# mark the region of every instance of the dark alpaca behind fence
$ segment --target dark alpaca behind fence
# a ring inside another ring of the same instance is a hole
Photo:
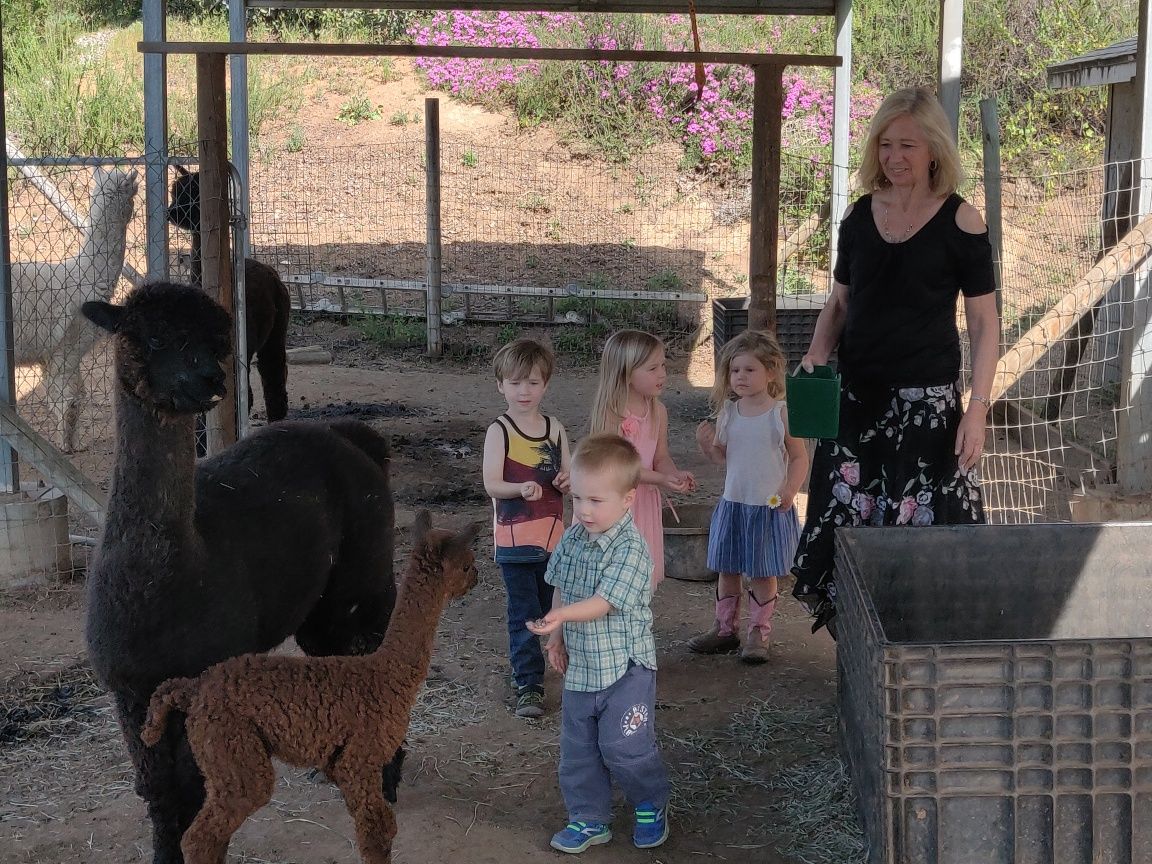
[[[287,412],[287,370],[286,341],[291,309],[289,292],[275,269],[252,258],[245,258],[245,281],[247,360],[250,365],[254,354],[263,387],[267,419],[271,422],[283,419]],[[178,177],[172,183],[168,222],[192,234],[191,282],[201,284],[200,217],[200,195],[199,172],[190,172],[177,164]],[[249,384],[249,401],[251,405],[251,389]]]
[[[380,790],[379,771],[403,740],[418,693],[427,674],[438,620],[445,601],[462,596],[476,584],[475,557],[470,547],[480,526],[456,535],[432,528],[429,514],[423,510],[416,519],[413,550],[387,636],[378,651],[365,657],[305,658],[276,655],[245,655],[214,666],[195,679],[175,679],[160,685],[152,699],[141,739],[149,745],[159,741],[172,708],[185,713],[188,740],[208,789],[204,807],[181,841],[187,864],[216,864],[225,860],[230,838],[252,813],[269,803],[275,787],[274,757],[295,766],[320,768],[338,784],[356,826],[358,844],[364,864],[388,864],[397,822]]]
[[[187,285],[153,283],[132,291],[122,306],[96,301],[83,304],[84,316],[114,335],[116,387],[116,454],[104,531],[88,577],[87,639],[90,660],[99,680],[111,691],[136,772],[137,792],[146,800],[153,827],[155,864],[181,863],[180,839],[203,803],[203,782],[188,749],[182,722],[174,722],[156,748],[145,748],[139,738],[149,698],[162,680],[194,675],[229,657],[271,649],[291,634],[308,655],[366,654],[381,644],[395,600],[392,560],[394,519],[386,440],[365,424],[352,421],[324,423],[284,422],[267,426],[209,459],[194,462],[194,416],[217,405],[225,393],[222,363],[229,353],[231,321],[227,313],[201,290]],[[394,799],[398,755],[385,792]]]

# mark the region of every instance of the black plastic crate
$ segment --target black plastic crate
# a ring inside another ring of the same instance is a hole
[[[809,346],[817,318],[822,308],[823,299],[815,300],[806,295],[802,297],[784,296],[778,298],[776,336],[788,360],[789,370],[798,364]],[[718,363],[721,349],[727,341],[747,329],[749,297],[715,298],[713,302],[713,331],[714,359]]]
[[[1152,861],[1152,555],[1152,525],[1047,525],[837,529],[836,539],[840,732],[859,799],[871,864],[1141,864]]]

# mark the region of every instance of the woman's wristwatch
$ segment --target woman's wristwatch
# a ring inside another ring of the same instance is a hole
[[[970,400],[976,401],[982,403],[986,408],[990,408],[991,403],[988,397],[972,393],[970,396]]]

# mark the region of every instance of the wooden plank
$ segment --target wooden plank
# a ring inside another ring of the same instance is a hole
[[[1148,217],[1134,228],[1077,283],[1069,292],[1012,346],[1005,352],[998,362],[990,399],[994,402],[1001,398],[1035,363],[1049,351],[1061,337],[1079,321],[1080,317],[1108,292],[1114,283],[1124,275],[1133,271],[1152,251],[1152,217]]]
[[[443,348],[441,333],[442,293],[441,172],[441,151],[439,109],[439,99],[435,97],[426,97],[425,105],[426,220],[426,261],[425,282],[427,290],[425,296],[426,306],[427,356],[435,358],[442,356]]]
[[[22,461],[40,473],[45,480],[62,492],[80,513],[98,527],[102,527],[107,507],[107,498],[104,492],[90,479],[81,472],[69,459],[18,415],[13,407],[0,403],[0,438],[16,451]]]
[[[225,55],[230,54],[318,56],[393,56],[558,61],[643,62],[691,63],[697,61],[712,64],[757,65],[780,68],[791,66],[840,67],[841,58],[828,55],[802,55],[652,50],[549,49],[380,44],[212,42],[150,42],[140,41],[137,48],[143,54],[169,54]]]
[[[197,55],[197,116],[199,145],[202,288],[231,314],[235,311],[230,247],[227,160],[227,121],[225,67],[225,55]],[[210,456],[237,440],[235,337],[233,332],[233,356],[225,365],[227,394],[218,409],[206,414],[207,451]]]
[[[536,0],[430,0],[337,0],[245,0],[247,8],[284,9],[428,9],[506,11],[554,11],[597,13],[683,13],[688,6],[679,0]],[[833,15],[835,0],[696,0],[696,11],[700,14],[767,15]]]
[[[779,208],[783,87],[781,69],[757,65],[754,69],[754,93],[752,131],[752,160],[749,267],[750,298],[748,324],[749,329],[764,329],[775,333],[777,273],[779,258]]]

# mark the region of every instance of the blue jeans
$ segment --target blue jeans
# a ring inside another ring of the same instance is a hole
[[[550,610],[553,588],[544,581],[548,561],[528,563],[500,563],[500,569],[507,591],[507,621],[509,640],[509,654],[516,686],[541,686],[544,678],[545,662],[539,639],[526,628],[525,621],[538,619]]]
[[[570,821],[609,823],[612,818],[612,781],[616,782],[632,806],[648,803],[658,808],[666,807],[670,791],[668,776],[657,743],[654,726],[655,694],[655,672],[631,662],[624,676],[605,690],[593,692],[567,690],[563,692],[559,779]]]

